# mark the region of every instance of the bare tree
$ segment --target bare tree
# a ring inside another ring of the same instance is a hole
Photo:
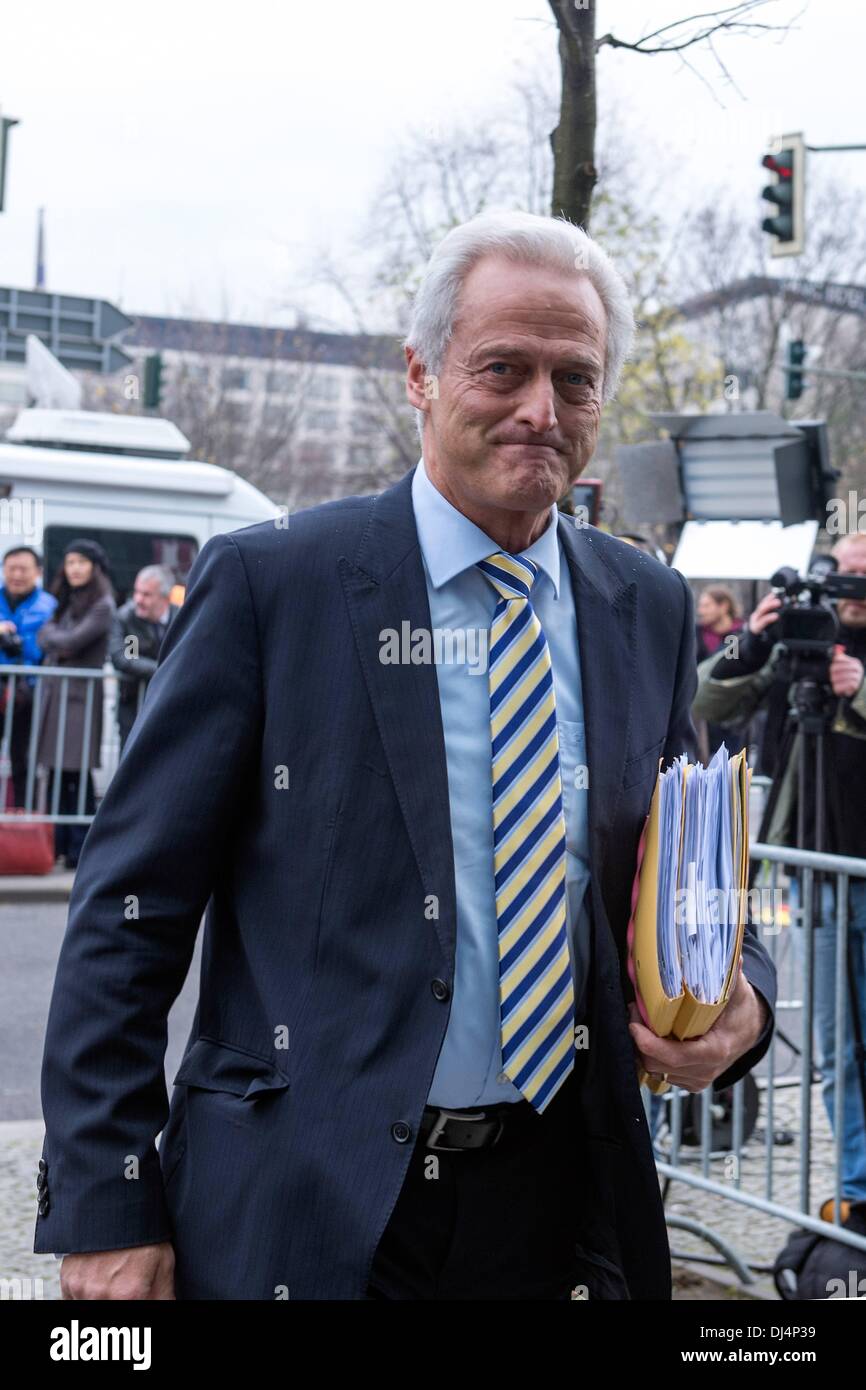
[[[524,69],[514,87],[515,94],[468,129],[410,131],[377,191],[354,253],[339,262],[322,257],[313,270],[314,278],[337,292],[357,333],[369,333],[372,323],[407,325],[416,288],[433,248],[448,228],[492,205],[548,213],[553,165],[548,133],[557,106],[543,71]],[[605,522],[617,523],[619,514],[618,479],[614,463],[616,443],[647,436],[646,410],[680,409],[688,399],[709,401],[718,386],[715,357],[691,343],[676,315],[667,269],[676,249],[659,218],[646,213],[648,202],[618,118],[614,111],[605,114],[602,137],[604,176],[597,185],[594,234],[610,250],[630,289],[641,331],[633,360],[627,367],[617,400],[605,411],[599,448],[590,470],[606,480]],[[354,487],[375,489],[395,480],[417,461],[419,449],[414,416],[407,403],[402,373],[382,369],[380,358],[372,357],[361,370],[365,379],[352,430],[360,439],[361,469],[349,471]],[[394,333],[395,365],[400,366],[399,336]]]
[[[597,104],[596,97],[596,55],[605,47],[625,49],[640,55],[675,55],[688,66],[687,51],[701,49],[709,53],[726,83],[731,80],[717,48],[718,37],[725,34],[784,33],[791,25],[766,24],[752,16],[774,0],[748,0],[705,14],[697,14],[668,24],[635,41],[627,41],[610,33],[595,38],[595,0],[548,0],[559,32],[559,54],[562,80],[559,119],[550,136],[554,159],[551,213],[588,228],[593,195],[599,177],[596,161]]]

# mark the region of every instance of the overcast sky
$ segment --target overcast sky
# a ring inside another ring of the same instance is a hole
[[[126,8],[108,0],[29,0],[4,9],[0,39],[0,109],[22,122],[13,132],[5,214],[0,214],[0,284],[32,288],[37,207],[47,209],[47,289],[109,298],[131,313],[195,313],[264,323],[292,322],[286,306],[304,296],[304,269],[319,244],[339,252],[358,228],[406,122],[448,122],[453,114],[480,118],[506,96],[521,62],[538,57],[557,84],[556,32],[546,0],[441,0],[416,6],[404,0],[332,0],[326,4],[161,0]],[[799,19],[783,42],[775,35],[725,38],[719,48],[739,90],[727,87],[709,56],[693,59],[710,88],[672,57],[649,58],[605,49],[597,66],[603,101],[618,107],[626,133],[669,172],[678,202],[706,185],[735,198],[756,196],[764,180],[758,162],[767,135],[803,128],[810,143],[866,142],[863,59],[866,48],[866,11],[849,0],[774,1],[758,18]],[[597,29],[631,41],[669,21],[712,7],[683,0],[599,0]],[[866,153],[815,156],[827,170],[866,181]]]

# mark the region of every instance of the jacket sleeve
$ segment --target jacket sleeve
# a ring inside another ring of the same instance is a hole
[[[776,971],[770,956],[759,940],[753,924],[746,923],[743,944],[743,972],[754,989],[767,1002],[769,1013],[764,1029],[753,1047],[734,1061],[726,1071],[715,1078],[712,1084],[716,1092],[736,1083],[759,1063],[769,1047],[774,1030],[777,983]]]
[[[134,678],[150,678],[156,670],[158,660],[148,657],[130,657],[124,649],[129,635],[124,628],[124,622],[119,613],[114,614],[110,636],[108,656],[117,673]]]
[[[164,1069],[168,1013],[186,978],[200,922],[235,818],[243,814],[245,781],[256,768],[262,725],[262,685],[255,614],[245,568],[237,544],[229,535],[207,541],[193,565],[186,602],[167,633],[145,703],[86,838],[75,878],[49,1013],[42,1067],[46,1210],[36,1219],[35,1252],[85,1252],[158,1242],[171,1238],[155,1139],[166,1121],[168,1106]]]
[[[722,726],[729,724],[739,725],[748,722],[756,711],[774,679],[772,665],[769,661],[758,671],[748,674],[734,676],[724,680],[713,676],[713,670],[720,663],[716,654],[701,663],[697,672],[697,688],[692,707],[692,712],[694,716]]]
[[[115,610],[114,602],[106,593],[88,610],[78,622],[67,628],[60,628],[53,618],[40,628],[37,634],[37,642],[50,655],[69,656],[87,648],[109,631]]]

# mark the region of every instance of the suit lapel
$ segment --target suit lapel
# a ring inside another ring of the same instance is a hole
[[[379,659],[385,630],[430,630],[432,625],[423,565],[411,497],[413,471],[373,500],[371,517],[355,557],[338,561],[362,669],[392,777],[426,895],[435,895],[439,909],[434,923],[445,959],[453,962],[455,949],[456,902],[446,754],[435,663],[384,663]]]
[[[576,610],[588,766],[590,861],[593,874],[598,879],[609,844],[609,838],[622,782],[636,676],[636,583],[625,583],[602,558],[595,528],[575,526],[566,516],[559,515],[558,527],[570,573]]]

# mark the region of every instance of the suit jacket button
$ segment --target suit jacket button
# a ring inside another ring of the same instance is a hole
[[[43,1193],[38,1204],[38,1211],[39,1215],[44,1216],[48,1213],[50,1204],[48,1198],[47,1193]]]
[[[410,1139],[412,1131],[410,1127],[404,1122],[395,1122],[391,1127],[391,1133],[394,1140],[399,1143],[405,1143]]]
[[[40,1158],[38,1164],[39,1172],[44,1174],[47,1170],[47,1164],[44,1158]]]
[[[446,982],[441,979],[437,978],[432,981],[431,986],[432,992],[435,998],[441,1002],[447,1000],[450,994],[449,988]]]
[[[36,1181],[37,1191],[40,1192],[47,1186],[47,1178],[44,1172],[40,1172],[37,1176]]]

